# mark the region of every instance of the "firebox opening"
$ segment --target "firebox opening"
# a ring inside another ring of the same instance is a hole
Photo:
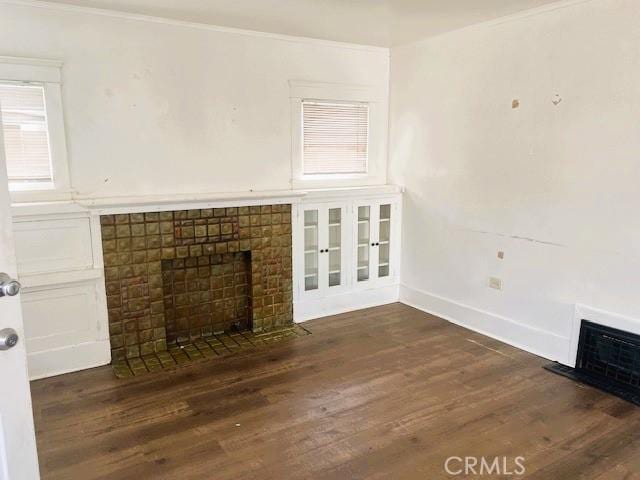
[[[162,261],[162,273],[167,340],[168,345],[185,343],[215,334],[226,332],[251,329],[251,252],[237,252]]]

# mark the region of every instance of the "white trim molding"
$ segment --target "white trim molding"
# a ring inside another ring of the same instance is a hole
[[[0,80],[8,81],[27,82],[50,83],[61,83],[61,74],[62,62],[58,60],[31,58],[4,56],[0,56]]]
[[[567,363],[570,344],[570,338],[566,338],[550,332],[538,329],[512,319],[466,305],[401,283],[400,290],[400,302],[441,318],[460,326],[503,342],[530,353],[561,363]]]
[[[290,91],[291,131],[291,185],[293,189],[335,188],[386,184],[387,177],[388,107],[388,85],[365,85],[332,83],[291,79],[289,83]],[[306,100],[318,100],[348,102],[366,102],[369,107],[369,125],[368,170],[364,174],[304,176],[303,167],[302,102]]]
[[[10,186],[12,201],[17,202],[51,200],[62,200],[71,198],[71,189],[61,87],[62,81],[62,62],[57,60],[33,58],[11,57],[2,56],[0,60],[0,82],[34,84],[40,85],[44,90],[44,94],[52,173],[53,185],[42,186],[37,184],[28,184],[11,187],[11,181]]]
[[[374,103],[386,101],[386,87],[373,85],[346,84],[297,80],[289,80],[290,92],[290,98],[303,99],[330,100],[336,100]]]
[[[294,301],[294,323],[302,323],[314,319],[340,314],[362,309],[394,303],[399,301],[399,285],[395,284],[366,290],[350,291],[337,295],[333,295],[329,297],[303,301],[299,300]]]
[[[29,375],[30,380],[35,380],[54,376],[109,364],[111,362],[110,343],[109,339],[106,339],[62,347],[52,350],[30,353],[27,354]]]
[[[78,14],[93,15],[135,21],[168,25],[178,27],[188,28],[255,37],[297,43],[328,46],[330,47],[389,53],[389,48],[385,47],[321,39],[309,37],[282,34],[215,25],[206,23],[186,21],[156,16],[133,13],[116,10],[37,0],[0,0],[0,4],[15,5],[19,6],[54,10]]]

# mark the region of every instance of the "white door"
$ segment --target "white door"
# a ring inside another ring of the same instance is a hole
[[[344,292],[348,286],[347,273],[349,269],[347,260],[349,223],[347,215],[347,208],[344,204],[336,203],[334,204],[326,204],[321,210],[320,222],[321,226],[320,237],[321,263],[326,265],[326,277],[321,277],[323,295],[332,295]]]
[[[374,205],[375,211],[374,217],[375,221],[374,227],[375,247],[376,253],[375,257],[376,261],[374,268],[378,286],[384,284],[393,282],[395,269],[393,252],[396,246],[394,235],[396,231],[395,225],[397,212],[396,203],[382,201]]]
[[[301,237],[303,244],[303,256],[302,260],[303,270],[300,287],[301,296],[308,299],[320,296],[321,292],[322,264],[320,256],[321,218],[320,206],[310,205],[302,205],[300,208],[301,221],[299,223],[301,227]]]
[[[345,290],[348,285],[347,273],[348,269],[347,252],[346,246],[348,241],[349,223],[347,216],[347,208],[343,203],[327,204],[305,205],[300,207],[302,220],[300,224],[302,229],[301,234],[303,241],[303,255],[302,262],[304,274],[304,279],[300,285],[301,297],[309,300],[339,293]]]
[[[23,325],[19,294],[13,296],[15,285],[10,283],[10,279],[15,279],[17,274],[12,225],[2,130],[2,124],[0,120],[0,296],[0,352],[0,480],[34,480],[39,478],[39,474],[33,420],[30,390],[28,379]],[[17,334],[18,342],[11,347],[15,339],[12,331]]]
[[[355,230],[354,240],[355,262],[355,273],[354,283],[356,288],[375,288],[395,282],[394,268],[396,245],[395,233],[397,229],[396,222],[397,210],[395,201],[388,201],[365,201],[360,203],[356,202],[354,206]]]
[[[353,208],[354,228],[355,231],[353,237],[354,244],[353,247],[354,254],[353,259],[355,269],[355,273],[353,281],[355,288],[369,288],[375,279],[373,269],[374,265],[375,243],[373,236],[374,208],[370,202],[364,203],[356,203]]]

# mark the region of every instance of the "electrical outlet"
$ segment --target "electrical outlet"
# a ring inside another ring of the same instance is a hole
[[[502,280],[498,278],[493,277],[489,277],[489,287],[496,290],[502,290]]]

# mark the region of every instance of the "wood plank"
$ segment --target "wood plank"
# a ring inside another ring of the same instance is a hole
[[[544,360],[399,303],[312,321],[304,325],[313,333],[213,361],[126,379],[116,379],[108,366],[31,383],[42,475],[43,479],[159,478],[202,479],[400,478],[404,479],[449,478],[443,466],[448,456],[475,456],[524,458],[528,478],[638,478],[640,443],[640,409],[617,398],[543,371]]]

